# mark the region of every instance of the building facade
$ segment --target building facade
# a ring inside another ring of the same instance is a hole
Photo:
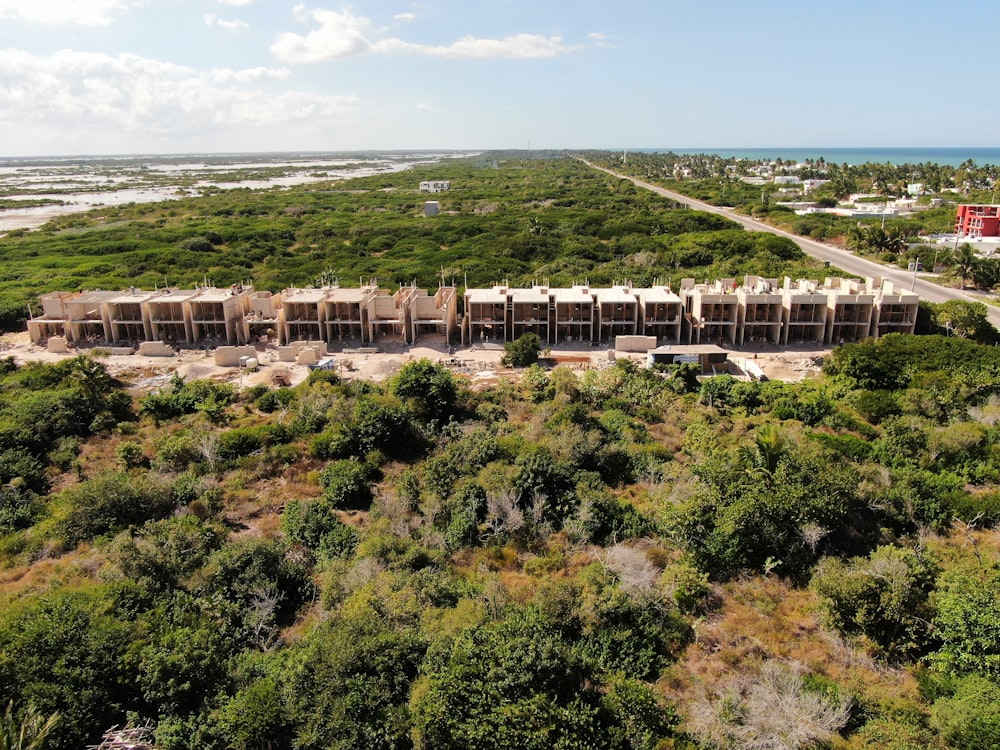
[[[974,239],[985,237],[995,237],[1000,236],[1000,205],[958,205],[956,214],[955,231],[958,235]]]
[[[464,315],[459,316],[458,289],[441,285],[434,294],[410,284],[390,294],[373,280],[360,287],[290,288],[276,294],[241,285],[226,288],[59,292],[41,295],[42,314],[27,321],[31,340],[40,345],[58,335],[75,344],[131,345],[157,341],[174,346],[229,346],[263,342],[283,345],[313,341],[346,348],[382,344],[504,344],[532,332],[547,346],[613,344],[618,337],[647,337],[656,345],[742,345],[763,341],[781,345],[837,344],[895,332],[914,332],[919,297],[882,279],[782,280],[747,276],[739,283],[729,278],[701,284],[684,278],[678,294],[662,284],[640,289],[624,283],[600,289],[578,284],[569,288],[497,286],[464,290]]]

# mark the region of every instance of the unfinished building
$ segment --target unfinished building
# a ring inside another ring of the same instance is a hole
[[[231,345],[245,344],[249,340],[249,333],[245,320],[250,308],[249,301],[253,292],[251,288],[240,285],[234,285],[228,288],[202,288],[188,300],[188,316],[190,320],[192,341]]]
[[[423,341],[439,342],[450,344],[457,329],[457,289],[453,286],[441,286],[432,297],[426,290],[412,286],[406,288],[406,304],[409,310],[411,330],[409,336],[409,343],[414,344]]]
[[[109,291],[90,291],[72,295],[65,299],[66,320],[66,341],[77,343],[92,342],[110,342],[112,339],[106,304],[108,300],[118,296],[121,292]]]
[[[118,344],[148,341],[153,340],[151,322],[148,316],[148,306],[143,304],[158,293],[140,290],[133,287],[128,290],[106,301],[108,319],[111,333],[111,343]]]
[[[144,302],[150,325],[150,340],[163,342],[175,345],[183,343],[196,343],[187,303],[198,294],[198,290],[187,290],[164,288],[155,293]]]
[[[263,343],[279,342],[282,328],[281,323],[281,295],[274,295],[268,291],[253,291],[248,294],[248,310],[244,320],[248,336],[248,341],[259,341]]]
[[[638,302],[641,331],[643,335],[655,337],[658,342],[665,344],[680,344],[682,332],[682,299],[668,287],[661,285],[655,285],[650,288],[637,288],[632,290]]]
[[[738,309],[737,342],[740,346],[747,342],[767,342],[779,344],[782,336],[784,319],[784,299],[775,279],[765,279],[754,276],[747,276],[744,281],[744,285],[735,291],[739,302]]]
[[[687,343],[691,344],[727,342],[732,345],[736,344],[739,319],[739,298],[734,294],[735,284],[732,279],[717,280],[712,284],[695,284],[693,279],[682,279],[681,294],[684,305],[684,313],[687,326]]]
[[[410,343],[408,339],[408,311],[406,303],[408,299],[407,293],[402,288],[390,296],[387,290],[373,289],[368,297],[367,310],[368,342],[385,341],[402,344]]]
[[[550,289],[551,302],[553,313],[550,344],[577,342],[581,343],[594,341],[594,300],[587,286],[574,286],[570,288]]]
[[[785,326],[781,343],[785,345],[792,344],[823,344],[826,339],[826,325],[828,309],[826,292],[819,288],[817,281],[801,279],[794,281],[785,276],[782,288]]]
[[[281,343],[285,344],[296,341],[315,341],[324,340],[324,320],[327,291],[323,289],[306,288],[302,289],[286,289],[282,294],[280,316]]]
[[[457,288],[443,285],[433,294],[410,284],[391,294],[371,282],[359,288],[291,288],[275,295],[239,285],[227,288],[60,292],[41,295],[42,314],[27,321],[31,340],[41,345],[51,338],[64,336],[69,343],[136,343],[160,341],[170,345],[237,345],[249,342],[275,343],[285,346],[298,342],[374,345],[382,341],[408,345],[420,342],[450,344],[459,332],[464,345],[509,342],[527,333],[536,333],[544,344],[613,342],[619,337],[649,337],[658,344],[744,344],[758,342],[781,344],[838,344],[894,332],[913,333],[919,298],[882,279],[853,280],[828,277],[822,285],[814,280],[785,278],[779,289],[776,280],[748,276],[740,288],[729,278],[702,285],[683,279],[679,296],[665,286],[635,289],[625,283],[595,290],[581,284],[568,288],[533,287],[512,289],[505,285],[464,291],[464,315],[459,323]]]
[[[873,321],[872,335],[878,337],[893,333],[914,334],[919,306],[919,297],[915,293],[896,289],[892,282],[882,279],[871,279],[868,284],[879,291],[876,297]]]
[[[595,311],[597,335],[597,340],[604,341],[610,341],[619,335],[635,335],[638,328],[638,316],[639,304],[630,287],[626,285],[615,285],[610,288],[591,289],[595,302]]]
[[[508,291],[506,286],[496,285],[489,289],[466,289],[464,301],[463,340],[467,344],[495,342],[500,343],[507,341],[507,309]]]
[[[32,314],[29,305],[29,319],[27,323],[30,341],[43,346],[50,337],[68,337],[68,318],[66,304],[66,300],[73,297],[76,293],[64,292],[53,292],[40,295],[39,299],[42,309],[42,314],[36,317]]]
[[[550,316],[550,297],[548,288],[536,286],[529,289],[509,289],[508,298],[509,329],[511,338],[516,339],[528,333],[535,333],[542,342],[549,342],[550,330],[549,320]]]
[[[828,311],[827,316],[826,343],[839,344],[863,340],[871,335],[874,317],[875,294],[862,283],[852,279],[836,278],[827,278],[825,285]]]
[[[346,343],[363,345],[368,339],[368,317],[367,304],[373,290],[368,286],[357,288],[342,288],[338,286],[329,289],[325,297],[325,308],[324,317],[326,329],[324,339],[328,343],[337,341]]]

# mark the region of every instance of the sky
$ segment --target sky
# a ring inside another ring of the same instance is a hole
[[[0,156],[403,149],[997,146],[1000,127],[996,48],[1000,18],[988,0],[629,0],[359,0],[348,4],[327,0],[0,0]]]

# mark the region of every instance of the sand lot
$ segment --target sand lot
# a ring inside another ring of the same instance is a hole
[[[150,391],[164,386],[175,372],[186,379],[209,379],[241,386],[272,383],[275,375],[280,375],[293,385],[305,380],[309,373],[309,367],[279,361],[275,348],[258,347],[259,369],[255,372],[246,372],[234,367],[216,366],[211,352],[206,350],[182,350],[173,357],[153,357],[134,355],[98,355],[111,373],[136,390]],[[465,348],[449,348],[443,345],[405,347],[397,344],[381,346],[378,353],[333,353],[339,374],[346,379],[360,379],[378,382],[388,378],[408,362],[424,358],[449,366],[457,373],[470,378],[473,386],[486,387],[497,383],[501,377],[516,377],[516,372],[500,367],[502,346],[489,344]],[[740,350],[731,349],[730,362],[740,365],[745,360],[754,360],[769,379],[797,381],[819,372],[823,357],[830,353],[830,348],[807,346],[780,348],[771,344],[756,344]],[[639,363],[645,362],[645,355],[614,352],[605,347],[579,349],[554,347],[547,363],[583,370],[611,366],[616,358],[630,358]],[[87,348],[73,349],[67,354],[52,353],[30,342],[27,332],[3,334],[0,338],[0,357],[13,356],[18,363],[37,361],[52,362],[95,351]]]

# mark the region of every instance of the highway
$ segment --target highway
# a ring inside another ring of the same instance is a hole
[[[769,232],[792,240],[807,254],[820,260],[829,262],[833,266],[857,277],[879,277],[891,280],[897,288],[915,291],[922,299],[937,303],[958,299],[972,302],[981,301],[961,291],[941,286],[921,278],[912,272],[881,265],[836,247],[802,237],[742,215],[730,209],[714,206],[635,178],[606,169],[584,161],[589,166],[616,177],[629,180],[638,186],[650,190],[659,195],[694,209],[719,215],[738,223],[748,230]],[[989,321],[1000,330],[1000,308],[987,304]]]

